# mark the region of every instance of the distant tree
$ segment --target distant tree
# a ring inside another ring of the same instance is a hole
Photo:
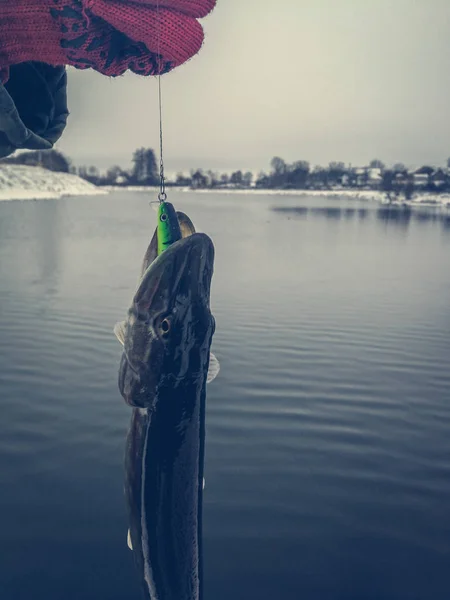
[[[100,175],[98,170],[97,167],[93,166],[89,166],[87,170],[87,174],[86,179],[92,183],[96,185],[98,185],[100,179]]]
[[[344,162],[330,162],[328,166],[328,171],[327,182],[332,185],[341,184],[343,176],[345,175],[347,171]]]
[[[282,158],[278,157],[273,157],[270,163],[274,174],[278,176],[281,175],[285,174],[287,170],[287,166],[285,161]]]
[[[110,168],[107,171],[106,175],[104,179],[104,183],[107,185],[112,185],[116,184],[118,179],[123,178],[125,175],[124,171],[119,166],[115,165]]]
[[[132,159],[133,167],[132,173],[132,177],[134,182],[138,182],[140,178],[144,171],[144,165],[143,167],[144,157],[143,159],[144,153],[144,148],[139,148],[134,151]]]
[[[98,169],[94,166],[88,166],[90,167],[83,166],[78,167],[78,176],[96,185],[100,184],[100,175]]]
[[[450,156],[447,160],[447,168],[450,169]]]
[[[407,171],[407,170],[404,164],[402,163],[397,163],[393,165],[392,171],[395,173],[403,173]]]
[[[155,185],[158,181],[158,176],[157,165],[154,150],[147,148],[139,148],[134,152],[132,160],[133,164],[132,179],[134,183],[146,185]]]
[[[255,183],[256,187],[261,188],[266,188],[270,187],[270,177],[265,173],[261,171],[258,175]]]
[[[220,181],[221,185],[227,185],[229,182],[229,177],[227,173],[222,173],[220,177]]]
[[[208,179],[203,172],[201,168],[196,170],[192,170],[191,173],[191,183],[192,187],[197,188],[203,188],[207,187],[208,183]]]
[[[330,162],[328,166],[328,170],[332,173],[338,173],[340,174],[345,172],[346,168],[344,162]]]
[[[405,199],[410,201],[412,197],[414,192],[414,179],[412,175],[409,175],[407,179],[406,184],[404,189]]]
[[[186,176],[182,173],[178,173],[176,179],[176,183],[174,183],[178,186],[189,186],[193,183],[192,182],[191,178]]]
[[[242,185],[243,183],[243,175],[241,170],[234,172],[231,175],[230,179],[230,183],[237,185]]]
[[[69,173],[70,169],[70,161],[65,155],[58,151],[53,149],[46,151],[42,151],[41,156],[41,163],[43,167],[53,171]]]
[[[86,166],[79,166],[78,171],[78,176],[84,179],[87,179],[88,174]]]
[[[395,172],[392,170],[385,170],[382,176],[381,186],[381,190],[387,193],[388,195],[393,192],[394,188],[394,182]]]
[[[310,167],[309,163],[303,160],[301,161],[297,161],[290,165],[288,169],[287,179],[287,183],[289,187],[298,188],[305,188],[307,184]]]
[[[252,183],[253,179],[253,173],[249,171],[243,174],[243,183],[246,187],[250,187]]]
[[[298,170],[305,171],[309,172],[310,168],[310,165],[308,161],[304,160],[298,160],[300,161],[295,161],[290,167],[291,170]]]
[[[329,171],[320,166],[315,166],[312,172],[310,173],[309,178],[310,186],[315,189],[320,189],[328,186],[328,179]]]
[[[282,158],[278,157],[273,157],[270,164],[272,169],[269,180],[269,186],[273,188],[280,188],[285,186],[287,182],[286,174],[287,176],[288,167],[286,163]]]
[[[209,181],[209,186],[212,187],[216,187],[219,183],[219,178],[218,174],[212,171],[213,170],[209,170],[208,169],[207,174]]]
[[[384,169],[385,167],[384,163],[380,160],[379,159],[375,159],[371,161],[369,165],[369,168],[375,168]]]
[[[31,166],[38,166],[52,171],[69,173],[71,168],[70,160],[60,152],[53,149],[48,150],[24,152],[16,156],[10,157],[9,163],[19,164]]]

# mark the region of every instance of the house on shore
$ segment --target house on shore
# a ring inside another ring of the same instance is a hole
[[[427,166],[423,166],[413,172],[413,182],[415,188],[424,188],[429,185],[431,176],[435,170],[431,167]]]
[[[446,186],[449,180],[448,176],[442,169],[438,169],[432,174],[430,179],[431,183],[436,190],[439,191],[443,190]]]

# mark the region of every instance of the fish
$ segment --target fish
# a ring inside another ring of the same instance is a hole
[[[159,255],[153,237],[144,257],[141,277],[125,321],[116,325],[115,334],[124,346],[119,371],[119,390],[126,403],[133,408],[125,453],[125,495],[129,525],[127,541],[133,555],[144,596],[147,600],[202,600],[202,511],[204,475],[206,384],[217,376],[220,366],[210,350],[216,323],[210,309],[210,293],[214,262],[214,245],[205,233],[189,233],[185,229],[186,236],[171,244]]]
[[[158,226],[157,226],[145,253],[141,267],[139,281],[141,280],[145,272],[159,254],[158,249]],[[182,237],[187,237],[197,232],[191,220],[183,211],[175,211],[179,224]],[[210,358],[208,376],[208,383],[216,378],[220,370],[220,364],[215,355],[211,351]],[[114,332],[118,340],[124,345],[124,341],[125,321],[115,323]],[[160,205],[158,203],[158,215]]]

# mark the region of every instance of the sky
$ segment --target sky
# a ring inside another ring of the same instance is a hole
[[[339,160],[359,167],[378,157],[388,164],[402,162],[409,166],[425,164],[444,165],[450,153],[450,1],[441,0],[218,0],[216,7],[202,22],[205,32],[205,42],[198,55],[162,78],[165,165],[168,174],[199,167],[220,171],[239,169],[269,170],[272,156],[281,156],[288,162],[307,159],[313,166]],[[134,148],[143,146],[158,149],[159,140],[157,94],[157,80],[130,74],[114,79],[89,71],[69,70],[69,124],[58,147],[77,164],[94,164],[101,168],[117,164],[128,168]]]

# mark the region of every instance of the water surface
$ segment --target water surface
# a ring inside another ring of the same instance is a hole
[[[409,213],[380,210],[376,204],[283,196],[172,193],[171,200],[215,240],[216,254],[212,307],[218,325],[212,346],[223,368],[208,390],[205,505],[204,510],[206,600],[366,600],[448,600],[450,594],[449,560],[450,556],[450,220],[435,212]],[[156,221],[145,194],[125,192],[109,196],[51,201],[0,203],[0,382],[2,409],[0,424],[0,600],[139,600],[132,558],[126,544],[126,520],[123,493],[123,449],[130,413],[116,389],[121,348],[111,332],[115,321],[123,319],[137,281],[141,261]]]

